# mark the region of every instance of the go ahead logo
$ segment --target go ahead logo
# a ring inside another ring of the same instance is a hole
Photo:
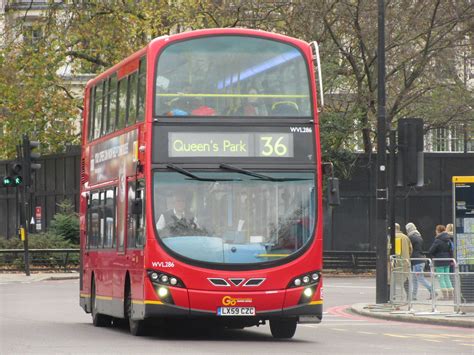
[[[222,304],[225,306],[234,306],[238,303],[250,303],[252,302],[252,298],[234,298],[230,296],[224,296],[222,299]]]

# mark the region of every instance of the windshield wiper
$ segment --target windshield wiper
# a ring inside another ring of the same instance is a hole
[[[220,168],[228,170],[246,175],[258,178],[262,180],[278,182],[295,181],[299,181],[310,180],[312,179],[302,178],[277,178],[267,175],[244,169],[231,165],[222,163],[221,165],[220,163]]]
[[[167,167],[181,174],[191,178],[195,180],[202,181],[212,182],[223,181],[236,181],[233,179],[224,179],[206,178],[200,177],[194,174],[187,170],[177,166],[173,164],[167,164]]]

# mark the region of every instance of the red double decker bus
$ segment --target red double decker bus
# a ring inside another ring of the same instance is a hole
[[[81,254],[80,305],[91,314],[95,326],[107,326],[116,318],[128,319],[132,335],[141,335],[152,319],[212,319],[222,326],[239,328],[269,323],[274,338],[292,338],[299,322],[320,322],[322,315],[322,241],[321,164],[315,78],[313,67],[314,48],[306,42],[278,34],[244,29],[211,29],[161,37],[89,82],[86,87],[83,131],[80,212]]]

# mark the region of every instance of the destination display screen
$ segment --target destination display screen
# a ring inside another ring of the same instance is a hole
[[[269,132],[259,133],[251,132],[233,133],[229,132],[225,133],[211,132],[168,132],[168,151],[170,157],[279,157],[283,158],[288,157],[293,157],[294,148],[293,143],[294,138],[292,133]]]
[[[293,164],[312,163],[316,162],[315,151],[314,134],[311,126],[279,127],[263,127],[219,126],[192,125],[170,126],[156,125],[153,129],[153,147],[152,162],[159,163],[176,162],[180,163],[191,162],[205,162],[246,161],[253,162],[270,161]]]

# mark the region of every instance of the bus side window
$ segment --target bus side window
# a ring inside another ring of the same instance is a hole
[[[100,133],[102,120],[103,106],[103,82],[100,82],[96,87],[95,91],[94,106],[95,104],[94,115],[94,120],[93,137],[91,138],[95,139],[100,137]]]
[[[118,118],[117,129],[121,129],[125,127],[126,121],[126,111],[127,91],[128,81],[126,77],[118,81]]]
[[[93,196],[89,195],[87,203],[86,222],[86,236],[85,247],[86,249],[90,249],[91,235],[91,215],[92,197]]]
[[[127,244],[128,248],[141,248],[144,246],[145,236],[145,230],[144,226],[145,220],[145,215],[144,182],[143,180],[136,182],[130,182],[128,193],[128,225]]]
[[[115,229],[116,231],[115,224],[116,219],[115,212],[115,189],[110,189],[106,191],[106,198],[104,208],[105,230],[105,235],[104,248],[112,248],[114,243],[115,235]]]
[[[110,133],[116,131],[117,103],[117,79],[116,74],[113,74],[108,81],[107,108],[107,118],[106,120],[107,126],[104,133]]]
[[[92,87],[90,88],[89,99],[89,112],[88,133],[88,139],[90,142],[93,138],[94,117],[95,111],[95,106],[94,101],[95,97],[96,87]]]
[[[99,215],[100,221],[99,240],[98,245],[99,249],[104,247],[105,235],[105,205],[106,195],[105,191],[101,191],[100,194],[100,200]]]
[[[137,121],[143,121],[144,119],[145,100],[146,96],[146,57],[142,57],[140,60],[139,67],[138,88],[137,103]]]
[[[137,72],[133,72],[129,77],[128,90],[128,101],[127,105],[128,113],[128,117],[127,124],[130,125],[136,124],[137,116]]]
[[[98,244],[99,230],[99,193],[94,191],[91,195],[91,199],[89,211],[89,229],[88,227],[89,248],[97,248]]]

